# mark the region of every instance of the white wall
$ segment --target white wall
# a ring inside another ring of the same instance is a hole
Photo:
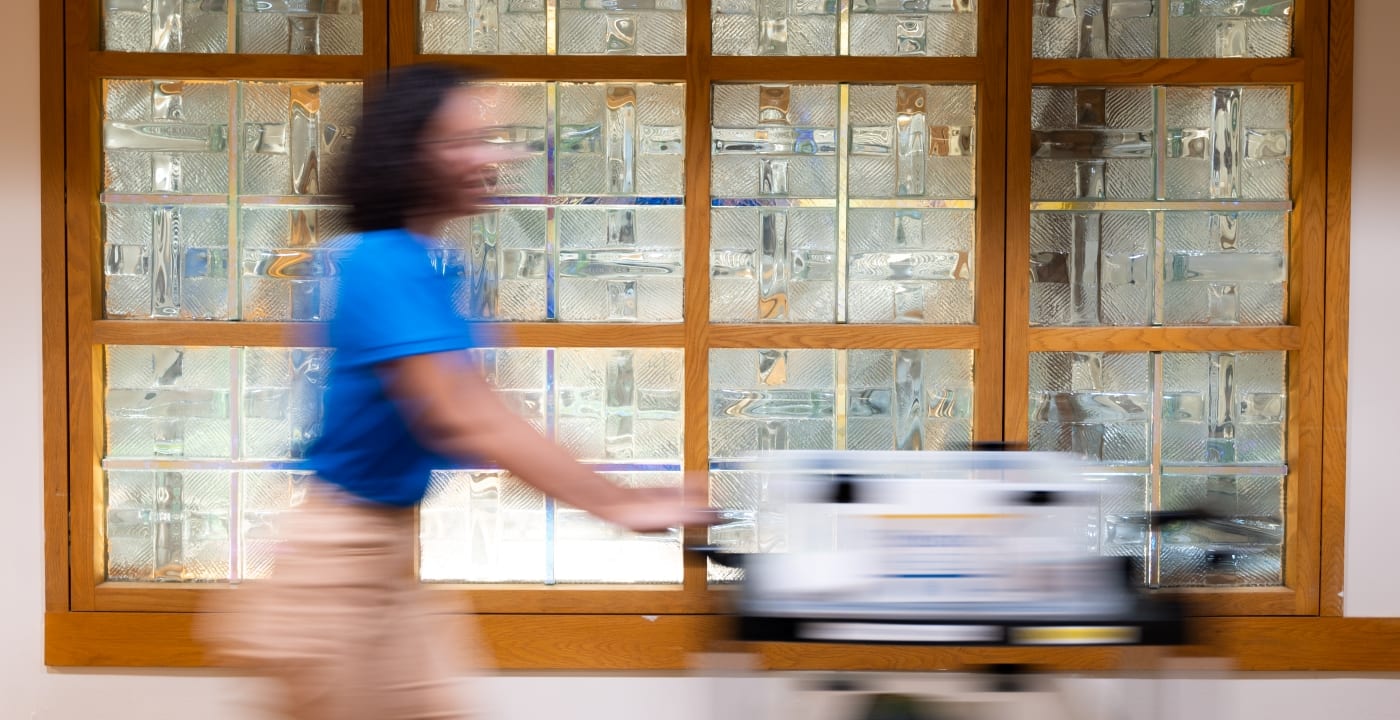
[[[1395,313],[1395,270],[1400,267],[1400,163],[1400,98],[1394,89],[1394,72],[1400,60],[1395,34],[1400,30],[1400,4],[1391,0],[1357,0],[1356,28],[1352,239],[1349,369],[1345,614],[1352,616],[1400,616],[1400,575],[1393,562],[1395,510],[1400,507],[1400,487],[1393,444],[1400,435],[1400,375],[1395,360],[1400,356],[1400,320]]]
[[[210,673],[50,671],[42,666],[43,585],[41,503],[39,251],[37,1],[6,2],[5,22],[0,24],[0,96],[9,101],[0,116],[0,223],[5,273],[0,281],[0,337],[15,339],[0,355],[0,404],[9,420],[0,427],[0,453],[8,470],[0,480],[0,579],[0,720],[107,718],[111,720],[164,720],[196,714],[210,720],[250,718],[237,703],[255,689],[247,681]],[[1393,515],[1400,506],[1400,483],[1395,482],[1388,446],[1400,433],[1400,384],[1392,367],[1400,353],[1391,276],[1400,265],[1400,205],[1393,197],[1400,189],[1396,168],[1400,163],[1400,102],[1387,75],[1400,65],[1400,4],[1391,0],[1357,0],[1356,120],[1352,284],[1353,325],[1373,331],[1352,333],[1346,614],[1352,616],[1400,616],[1400,578],[1393,561]],[[479,692],[492,716],[509,720],[558,716],[618,720],[700,720],[722,716],[710,703],[717,689],[698,680],[675,677],[564,676],[502,677],[483,682]],[[1386,677],[1254,676],[1225,683],[1195,683],[1170,693],[1199,702],[1222,701],[1213,717],[1286,720],[1327,715],[1352,718],[1393,717],[1400,704],[1400,679]],[[766,682],[725,688],[738,702],[790,706],[779,684]],[[1114,689],[1094,680],[1075,683],[1075,694],[1109,700]],[[759,717],[735,711],[725,717]]]

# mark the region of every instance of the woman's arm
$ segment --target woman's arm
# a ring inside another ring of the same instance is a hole
[[[673,497],[625,489],[592,472],[506,407],[486,381],[457,354],[443,353],[411,356],[387,363],[382,369],[390,390],[424,445],[455,459],[494,461],[533,486],[563,502],[637,532],[657,531],[683,524],[705,524],[712,521],[704,511],[687,506],[678,492]]]

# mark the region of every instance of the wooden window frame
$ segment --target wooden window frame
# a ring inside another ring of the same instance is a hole
[[[50,665],[199,666],[206,662],[190,631],[203,594],[231,589],[104,582],[99,460],[101,349],[104,344],[286,346],[297,324],[281,323],[110,321],[101,319],[99,205],[101,80],[176,75],[187,78],[359,80],[390,67],[430,60],[482,67],[504,81],[684,81],[687,85],[685,312],[683,323],[630,325],[507,323],[513,344],[530,347],[672,347],[685,349],[685,470],[708,469],[708,351],[712,348],[962,348],[975,352],[974,438],[1025,440],[1028,353],[1047,350],[1289,350],[1288,518],[1286,587],[1239,591],[1182,591],[1177,594],[1200,604],[1204,634],[1259,669],[1374,669],[1376,659],[1345,651],[1343,640],[1377,632],[1400,634],[1400,622],[1340,619],[1343,548],[1348,236],[1353,0],[1296,0],[1295,57],[1259,60],[1031,60],[1029,0],[980,0],[978,58],[711,57],[709,2],[688,2],[686,57],[427,56],[417,53],[417,0],[366,1],[364,55],[339,57],[115,53],[100,50],[100,0],[75,0],[66,4],[41,2],[43,288],[47,661]],[[717,324],[709,321],[709,145],[710,83],[778,81],[863,82],[929,81],[977,85],[976,325],[962,327],[862,325]],[[1031,85],[1284,84],[1294,87],[1293,220],[1290,239],[1289,326],[1259,328],[1029,328],[1027,276],[1019,259],[1029,253],[1029,133]],[[708,647],[722,633],[724,592],[707,589],[704,564],[690,558],[680,587],[611,589],[580,587],[437,587],[448,607],[474,608],[478,623],[502,668],[683,668],[686,654]],[[1008,657],[1090,670],[1121,662],[1131,652],[1098,648],[1054,651],[761,646],[764,659],[774,668],[938,669]],[[1306,637],[1316,652],[1280,653],[1268,643]]]

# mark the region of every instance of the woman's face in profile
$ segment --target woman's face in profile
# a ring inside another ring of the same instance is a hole
[[[495,191],[498,165],[513,156],[499,144],[488,142],[495,120],[490,116],[496,90],[489,87],[466,86],[449,92],[425,130],[423,146],[425,165],[431,176],[431,185],[435,190],[431,212],[456,217],[476,213],[482,199]]]

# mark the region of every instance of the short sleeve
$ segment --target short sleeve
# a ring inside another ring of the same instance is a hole
[[[337,311],[330,328],[330,339],[342,364],[349,366],[373,365],[409,356],[468,349],[476,346],[477,340],[472,324],[455,312],[448,281],[435,271],[425,248],[405,232],[396,236],[365,238],[343,263],[338,285]]]

